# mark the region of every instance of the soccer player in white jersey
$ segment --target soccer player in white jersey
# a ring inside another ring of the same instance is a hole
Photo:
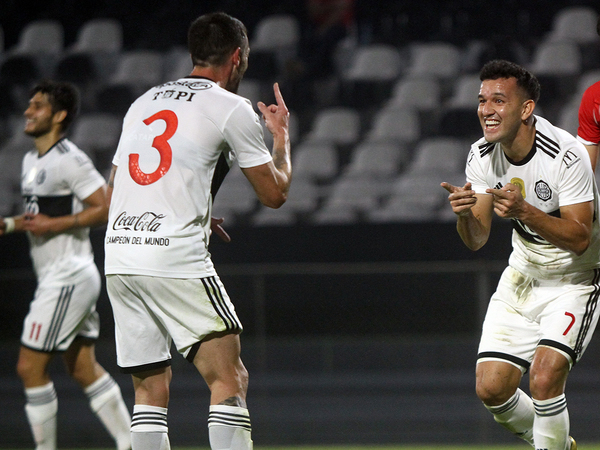
[[[118,366],[132,376],[136,396],[131,429],[133,450],[170,449],[167,425],[169,386],[172,374],[170,348],[172,340],[179,353],[196,366],[211,391],[208,423],[210,444],[213,449],[252,449],[251,423],[246,401],[248,374],[240,358],[240,334],[242,327],[234,308],[214,268],[208,251],[213,195],[234,158],[262,203],[276,209],[285,202],[291,181],[289,113],[276,83],[274,87],[276,105],[257,104],[268,128],[273,135],[272,153],[266,148],[259,119],[248,100],[235,94],[248,64],[249,47],[246,27],[238,20],[223,13],[212,13],[198,17],[188,29],[188,46],[194,68],[188,76],[152,88],[134,102],[126,115],[109,182],[110,211],[105,244],[107,285],[115,319]]]
[[[533,113],[540,91],[540,85],[533,75],[514,63],[496,60],[488,63],[481,69],[478,113],[484,136],[471,146],[466,168],[466,184],[462,187],[441,183],[449,193],[449,201],[457,217],[457,230],[465,244],[472,250],[479,250],[489,238],[493,214],[513,222],[512,251],[508,264],[490,301],[481,336],[476,373],[476,393],[497,422],[538,449],[559,450],[576,449],[575,441],[569,436],[569,418],[565,393],[565,386],[569,372],[585,351],[597,324],[600,274],[598,212],[598,195],[588,153],[574,137]],[[529,371],[530,397],[519,388],[522,376]]]
[[[86,154],[64,136],[75,117],[78,107],[78,92],[71,84],[45,81],[33,88],[26,113],[25,133],[34,138],[35,148],[26,154],[23,161],[21,188],[25,204],[25,213],[21,216],[0,219],[0,234],[26,231],[30,244],[31,256],[38,283],[30,309],[24,321],[17,370],[25,388],[26,404],[25,409],[38,450],[56,450],[57,396],[47,367],[55,354],[62,354],[68,373],[82,388],[88,397],[91,408],[115,440],[119,450],[130,449],[130,417],[118,385],[96,360],[94,343],[99,334],[99,320],[95,305],[100,293],[101,281],[99,272],[94,262],[88,229],[106,223],[108,210],[105,181]]]

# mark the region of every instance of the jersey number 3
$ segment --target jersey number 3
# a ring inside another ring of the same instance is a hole
[[[168,140],[173,136],[177,129],[178,125],[178,120],[176,115],[173,111],[167,110],[163,110],[144,120],[144,124],[149,125],[155,121],[160,119],[165,121],[166,125],[165,131],[153,139],[152,146],[160,153],[160,162],[158,167],[153,173],[146,173],[142,171],[139,165],[139,154],[133,153],[129,155],[129,171],[132,178],[138,185],[148,185],[157,181],[165,175],[170,168],[172,161],[172,150]]]

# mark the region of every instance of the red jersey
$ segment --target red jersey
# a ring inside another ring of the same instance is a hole
[[[579,121],[578,134],[577,136],[579,141],[586,145],[596,145],[600,143],[600,80],[586,90],[582,97],[578,115]]]

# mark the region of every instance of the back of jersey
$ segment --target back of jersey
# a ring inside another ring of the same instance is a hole
[[[133,103],[124,120],[122,135],[113,162],[117,166],[106,237],[106,274],[135,274],[181,278],[208,276],[214,275],[214,270],[207,247],[209,242],[211,201],[210,190],[216,164],[223,153],[229,161],[238,159],[240,167],[250,167],[268,162],[272,158],[265,146],[260,121],[248,101],[219,87],[216,83],[204,78],[185,78],[152,88]]]

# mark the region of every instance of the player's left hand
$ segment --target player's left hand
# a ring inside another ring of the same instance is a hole
[[[226,242],[227,243],[231,242],[231,238],[221,225],[224,221],[224,218],[217,218],[211,217],[211,231],[220,237],[222,241]]]
[[[520,189],[515,185],[511,183],[508,183],[500,189],[487,189],[486,192],[493,195],[493,204],[495,213],[500,217],[505,218],[519,218],[524,211],[525,203]]]

